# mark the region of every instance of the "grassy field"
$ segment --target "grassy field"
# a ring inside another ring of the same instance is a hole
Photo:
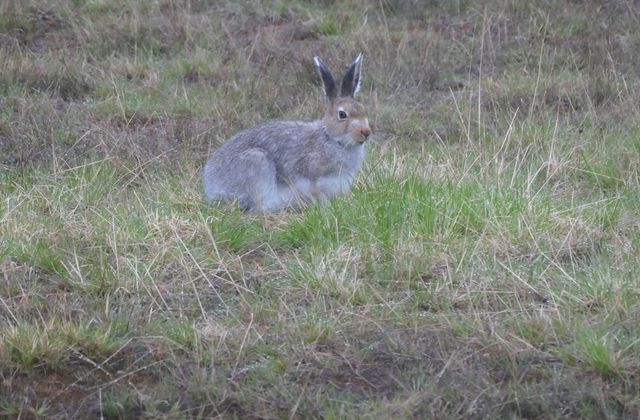
[[[225,417],[248,418],[638,418],[640,411],[640,6],[635,1],[404,0],[331,1],[63,0],[7,0],[0,3],[0,417],[41,418]],[[362,172],[349,195],[301,211],[264,216],[246,215],[233,206],[207,206],[202,189],[202,168],[207,155],[235,132],[270,119],[314,119],[322,113],[321,87],[311,59],[317,54],[338,73],[360,52],[365,54],[361,95],[375,134]]]

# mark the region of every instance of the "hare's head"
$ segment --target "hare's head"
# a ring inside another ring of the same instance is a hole
[[[360,89],[362,62],[363,57],[361,53],[348,68],[342,80],[340,88],[329,70],[318,57],[313,57],[321,77],[325,98],[325,114],[324,119],[327,131],[330,136],[337,139],[344,144],[362,144],[368,139],[372,132],[367,119],[363,105],[353,98]]]

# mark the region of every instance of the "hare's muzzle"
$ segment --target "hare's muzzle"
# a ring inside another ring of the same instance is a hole
[[[371,135],[372,131],[368,124],[368,122],[365,118],[357,127],[354,134],[355,141],[361,144],[365,142]]]

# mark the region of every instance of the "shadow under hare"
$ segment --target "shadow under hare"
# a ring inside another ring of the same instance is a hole
[[[322,80],[325,101],[325,113],[322,119],[314,121],[275,121],[238,133],[213,152],[206,163],[204,170],[204,191],[211,202],[237,202],[243,210],[254,212],[273,212],[289,208],[297,208],[311,201],[323,201],[348,191],[362,165],[364,158],[364,144],[371,134],[364,107],[354,99],[360,87],[363,57],[361,53],[348,68],[339,86],[329,70],[318,57],[313,57]]]

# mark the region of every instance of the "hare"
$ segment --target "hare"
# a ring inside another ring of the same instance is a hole
[[[364,145],[372,133],[363,105],[353,99],[360,88],[363,55],[359,54],[347,70],[339,87],[329,70],[319,57],[313,57],[323,84],[325,111],[323,119],[309,122],[297,121],[275,121],[238,133],[213,152],[206,163],[204,170],[204,190],[210,202],[226,202],[237,201],[242,210],[259,213],[268,213],[290,208],[297,208],[311,201],[323,201],[348,191],[363,163],[365,151]]]

